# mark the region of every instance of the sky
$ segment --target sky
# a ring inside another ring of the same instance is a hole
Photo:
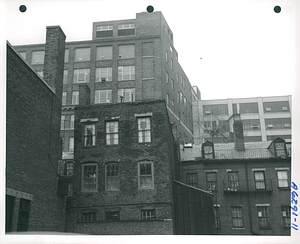
[[[296,90],[297,69],[296,40],[296,1],[260,0],[196,0],[186,0],[182,1],[174,0],[76,0],[1,0],[4,7],[5,33],[6,39],[13,45],[39,43],[45,43],[46,26],[53,25],[60,25],[67,36],[66,41],[92,40],[92,22],[125,19],[134,19],[136,13],[146,11],[147,6],[152,5],[155,11],[161,11],[173,32],[174,38],[174,46],[179,56],[179,62],[189,79],[191,84],[198,87],[201,93],[201,98],[205,100],[265,96],[293,95]],[[27,9],[23,14],[19,10],[19,5],[26,5]],[[281,13],[275,13],[273,9],[277,5],[281,6]]]

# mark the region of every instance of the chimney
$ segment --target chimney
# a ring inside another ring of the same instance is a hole
[[[244,143],[243,126],[242,121],[238,120],[236,121],[234,121],[233,126],[234,133],[234,137],[235,149],[238,151],[244,151],[245,149]]]
[[[79,105],[90,105],[90,89],[88,85],[86,84],[80,84],[79,87]]]
[[[49,26],[45,28],[47,28],[46,37],[45,51],[44,68],[44,79],[53,90],[60,101],[62,100],[63,77],[64,67],[65,45],[65,41],[66,37],[62,30],[60,26]]]

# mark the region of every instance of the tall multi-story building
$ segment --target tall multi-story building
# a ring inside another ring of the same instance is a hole
[[[175,136],[181,143],[193,142],[192,95],[192,87],[187,76],[178,61],[178,54],[173,43],[173,34],[161,12],[143,13],[137,13],[135,19],[98,22],[93,23],[92,40],[85,41],[67,42],[65,52],[64,76],[62,121],[61,130],[64,141],[64,158],[72,158],[72,153],[74,149],[74,135],[73,131],[74,123],[74,108],[79,102],[79,84],[88,84],[91,90],[90,104],[104,104],[139,101],[144,101],[156,99],[165,100]],[[33,45],[15,46],[17,50],[37,73],[43,76],[44,44]]]
[[[236,117],[239,117],[243,123],[244,136],[245,142],[249,142],[270,141],[278,137],[285,139],[291,139],[291,96],[258,97],[233,99],[201,100],[196,100],[194,95],[193,108],[194,140],[195,144],[200,144],[205,141],[208,140],[218,143],[232,141],[233,122]]]
[[[286,140],[279,138],[266,142],[244,142],[242,134],[242,124],[238,125],[236,121],[234,125],[236,133],[234,143],[214,143],[207,141],[201,145],[195,145],[181,148],[181,171],[182,181],[187,184],[202,189],[206,189],[214,194],[215,234],[228,235],[290,235],[291,231],[291,199],[291,147],[290,140]]]

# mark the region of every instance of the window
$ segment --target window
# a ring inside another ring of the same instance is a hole
[[[111,212],[105,212],[105,220],[108,221],[119,221],[120,219],[120,215],[119,211],[115,211]]]
[[[65,63],[69,62],[69,49],[65,49],[65,53],[64,60]]]
[[[62,105],[66,105],[66,97],[67,93],[66,92],[62,92]]]
[[[177,102],[180,102],[180,96],[178,91],[177,94]]]
[[[32,51],[31,62],[31,64],[44,64],[44,61],[45,51]]]
[[[96,50],[96,59],[99,60],[108,60],[112,59],[112,55],[113,47],[111,46],[107,46],[103,47],[97,47]]]
[[[109,145],[117,145],[118,143],[119,138],[118,129],[118,121],[112,121],[110,122],[106,122],[106,144]]]
[[[138,142],[140,143],[151,142],[151,129],[150,118],[148,117],[144,117],[146,118],[138,118]]]
[[[74,129],[74,115],[70,115],[70,127],[68,128],[73,129]]]
[[[234,206],[236,207],[231,207],[232,219],[232,227],[235,228],[243,228],[242,210],[242,207],[240,206]]]
[[[135,88],[131,88],[127,89],[118,89],[118,102],[134,102],[135,100]]]
[[[73,82],[76,83],[80,83],[89,82],[90,80],[90,69],[74,69],[74,73]]]
[[[83,127],[84,132],[83,137],[83,142],[84,146],[95,146],[96,144],[96,139],[95,124],[84,124]]]
[[[188,173],[187,176],[187,184],[194,187],[198,187],[198,180],[197,173]]]
[[[170,102],[169,98],[169,94],[167,94],[166,98],[166,102],[169,107],[169,100]]]
[[[214,208],[215,225],[215,229],[218,230],[222,229],[221,228],[220,223],[220,215],[219,211],[220,207],[215,205]]]
[[[183,76],[181,74],[181,85],[183,85]]]
[[[20,199],[19,212],[18,222],[17,227],[17,231],[27,231],[28,220],[29,218],[30,204],[30,200],[22,199]]]
[[[266,189],[265,180],[265,178],[264,171],[256,171],[258,172],[254,172],[255,188],[257,190],[262,190]]]
[[[239,181],[238,172],[228,172],[228,178],[229,186],[228,184],[229,189],[227,190],[233,191],[237,191],[239,188]]]
[[[173,91],[174,89],[174,81],[175,80],[171,79],[171,87]]]
[[[288,171],[286,170],[279,170],[277,171],[278,183],[278,187],[281,188],[287,188],[289,187],[288,176]]]
[[[258,205],[257,210],[259,225],[259,229],[270,229],[269,215],[268,206],[259,206]]]
[[[283,225],[285,228],[290,228],[291,226],[291,207],[289,206],[282,206],[281,209],[282,213]]]
[[[284,156],[286,156],[285,143],[283,142],[275,142],[275,146],[276,154],[277,157]]]
[[[270,112],[282,112],[287,113],[285,112],[290,112],[290,110],[289,101],[275,101],[273,102],[263,102],[264,111],[267,113]]]
[[[100,25],[96,27],[96,38],[111,37],[113,36],[113,25]]]
[[[78,105],[79,103],[79,91],[73,91],[72,94],[72,105]]]
[[[170,73],[166,72],[166,83],[170,82],[169,81],[169,74]]]
[[[68,82],[68,70],[64,70],[63,79],[63,84],[67,84]]]
[[[228,105],[226,104],[216,104],[214,105],[203,105],[203,114],[204,116],[217,115],[223,115],[228,114]]]
[[[82,212],[82,217],[81,221],[84,222],[91,222],[96,221],[96,212],[84,212],[83,214]]]
[[[60,125],[61,130],[64,130],[65,128],[65,123],[66,117],[65,119],[66,116],[65,115],[61,115],[61,127]]]
[[[138,183],[139,189],[154,189],[154,183],[153,170],[153,166],[152,162],[141,162],[139,163],[138,164]]]
[[[166,62],[168,62],[168,54],[167,50],[165,54]]]
[[[118,69],[118,79],[119,81],[124,80],[134,80],[135,78],[135,66],[119,66]]]
[[[112,90],[108,89],[109,90],[95,90],[95,104],[102,103],[111,103],[112,101]]]
[[[182,92],[180,92],[180,102],[184,103],[182,102],[184,102],[183,96],[184,97]]]
[[[82,165],[82,191],[87,192],[96,192],[97,190],[97,173],[98,169],[97,164],[84,164],[86,165]]]
[[[258,103],[240,103],[240,114],[254,113],[258,113]]]
[[[73,61],[89,61],[90,59],[90,55],[91,51],[90,48],[76,48],[75,51],[75,60]]]
[[[173,69],[173,60],[171,58],[171,69]]]
[[[119,24],[118,27],[118,36],[124,36],[131,35],[135,35],[135,25],[134,23],[130,23],[128,24]]]
[[[216,191],[217,189],[217,173],[215,172],[208,172],[206,173],[207,189],[209,191]]]
[[[100,68],[96,68],[96,82],[99,82],[112,81],[112,67],[104,67]]]
[[[66,162],[66,175],[68,176],[72,176],[73,175],[74,167],[74,163],[72,162]]]
[[[13,209],[15,197],[7,195],[6,196],[6,207],[5,224],[5,232],[10,232],[11,230],[11,226],[13,213]]]
[[[22,52],[19,52],[19,54],[25,61],[26,59],[26,51]]]
[[[119,175],[119,164],[117,163],[110,163],[106,165],[106,190],[109,191],[116,191],[120,189],[119,180],[120,182]]]
[[[135,46],[133,45],[119,45],[119,52],[118,57],[121,58],[134,58],[135,56]]]
[[[176,78],[177,84],[179,81],[179,75],[180,74],[176,73]]]
[[[212,142],[208,141],[206,141],[206,142],[202,144],[202,157],[205,159],[214,159],[214,144]]]
[[[69,152],[73,152],[74,150],[74,137],[69,137],[69,146],[68,150]]]
[[[153,209],[149,210],[141,210],[141,219],[144,220],[155,220],[155,210]]]

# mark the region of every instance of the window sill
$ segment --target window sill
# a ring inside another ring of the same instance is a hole
[[[135,81],[135,79],[130,79],[126,80],[118,80],[118,82],[122,82]]]
[[[80,84],[85,83],[89,83],[91,81],[86,81],[74,82],[73,80],[73,84]]]
[[[290,187],[278,187],[278,190],[290,190]]]
[[[232,227],[233,230],[245,230],[245,228],[243,227],[239,227],[241,228],[237,227]]]

